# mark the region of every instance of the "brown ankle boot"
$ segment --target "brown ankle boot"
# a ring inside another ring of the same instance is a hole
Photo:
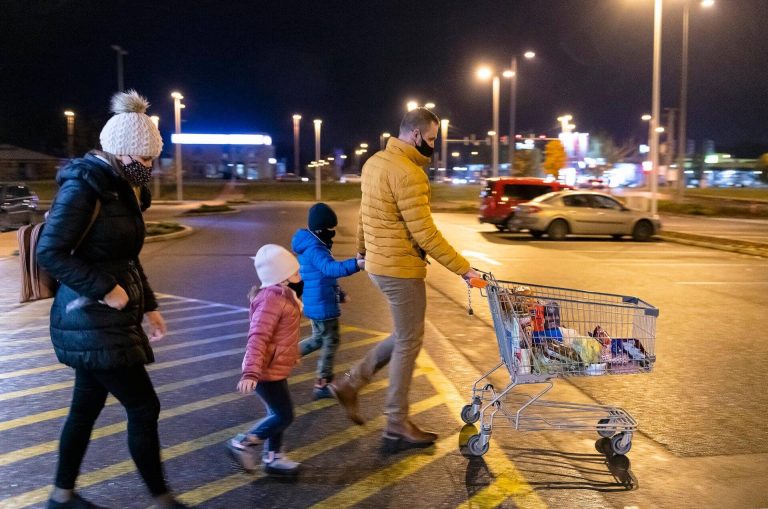
[[[385,439],[398,439],[413,445],[429,445],[436,441],[439,436],[435,433],[421,430],[409,420],[406,419],[402,421],[389,421],[385,429],[384,436]]]
[[[327,386],[333,396],[334,396],[345,411],[348,418],[356,424],[360,425],[364,424],[364,420],[359,414],[357,390],[351,385],[349,373],[333,382],[328,384]]]

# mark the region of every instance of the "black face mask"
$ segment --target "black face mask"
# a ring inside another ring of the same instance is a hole
[[[126,179],[134,186],[142,186],[148,183],[151,179],[152,167],[148,167],[142,164],[142,163],[131,158],[131,162],[123,165],[123,173]]]
[[[297,283],[290,282],[286,285],[295,292],[298,298],[301,298],[302,296],[303,291],[304,287],[304,281],[302,280]]]
[[[320,240],[330,248],[333,243],[332,239],[335,237],[336,231],[329,229],[324,229],[320,230],[317,230],[313,232]]]
[[[422,137],[420,144],[415,145],[415,146],[419,153],[426,157],[431,158],[434,152],[434,147],[430,146],[426,142]]]

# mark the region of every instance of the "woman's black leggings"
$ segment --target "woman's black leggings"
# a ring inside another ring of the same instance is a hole
[[[59,459],[55,482],[56,486],[63,489],[73,489],[88,445],[94,424],[104,405],[109,393],[113,394],[126,409],[128,419],[127,432],[130,454],[140,474],[153,496],[165,494],[168,490],[162,471],[158,433],[158,422],[160,403],[144,366],[136,366],[128,368],[105,370],[76,369],[73,395],[70,411],[61,433],[59,449]]]

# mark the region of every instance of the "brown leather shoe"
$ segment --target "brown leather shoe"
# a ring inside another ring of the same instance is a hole
[[[429,445],[436,441],[439,436],[435,433],[421,430],[409,420],[408,419],[398,422],[388,422],[384,434],[384,439],[398,439],[413,445]]]
[[[345,411],[348,418],[356,424],[361,425],[365,423],[359,412],[357,390],[352,387],[349,381],[349,374],[345,374],[345,376],[327,385],[332,395],[334,396]]]

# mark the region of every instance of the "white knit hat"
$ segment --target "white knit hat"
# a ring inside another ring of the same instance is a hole
[[[149,105],[148,101],[134,90],[129,90],[125,92],[118,92],[111,98],[111,109],[114,114],[105,125],[100,134],[102,149],[106,152],[116,155],[128,155],[155,158],[160,155],[163,145],[162,139],[158,129],[149,117],[145,113]]]
[[[259,249],[255,257],[252,257],[257,274],[262,284],[261,288],[281,283],[289,278],[299,270],[299,263],[295,256],[286,249],[281,246],[273,244],[266,244]]]

